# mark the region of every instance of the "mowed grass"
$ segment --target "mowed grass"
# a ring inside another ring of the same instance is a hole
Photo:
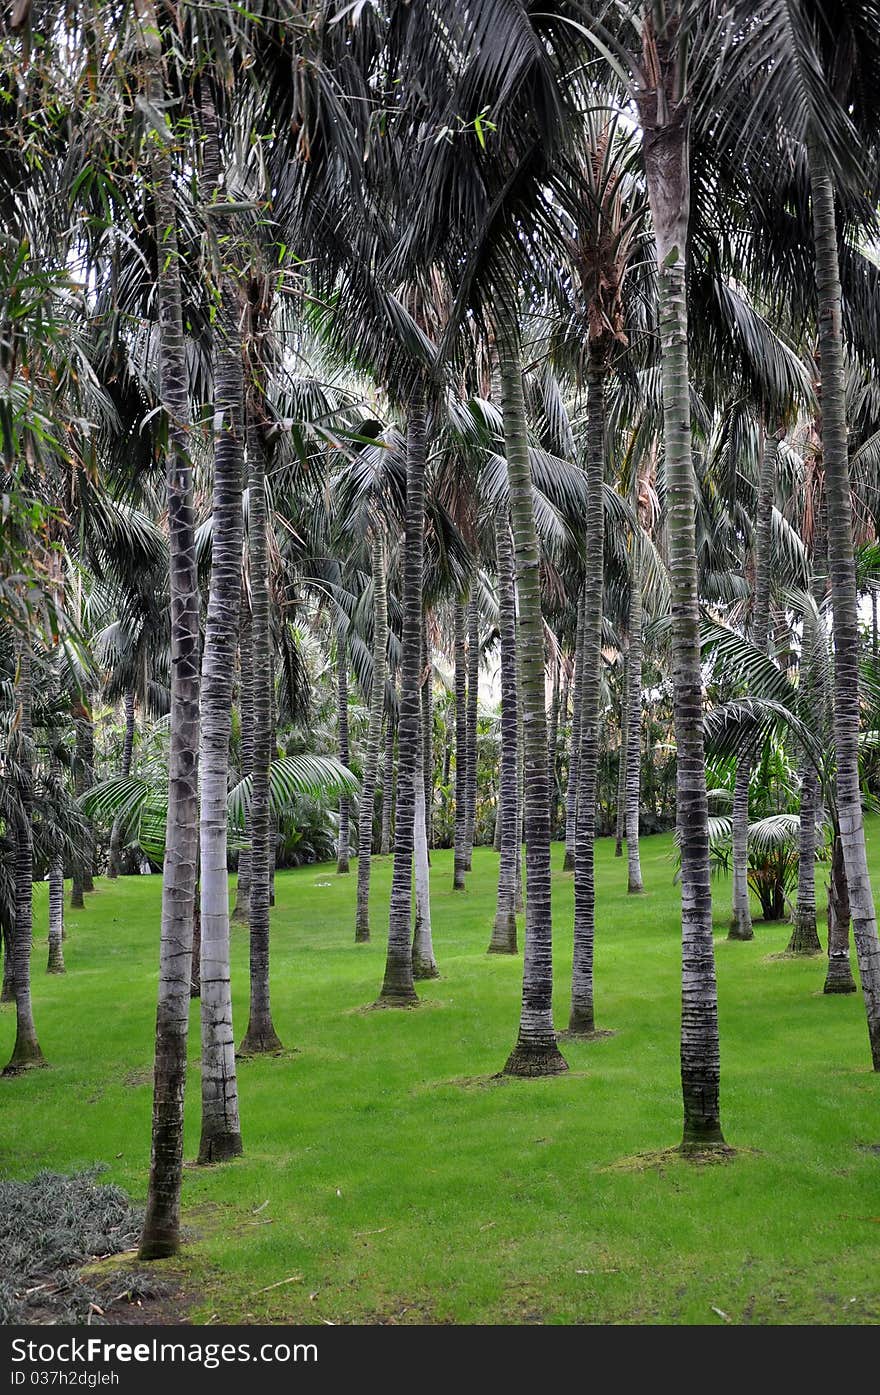
[[[871,1072],[862,999],[823,997],[824,960],[779,960],[790,930],[758,923],[754,943],[727,943],[728,882],[715,884],[724,1130],[737,1155],[727,1163],[699,1164],[661,1153],[681,1137],[678,1066],[679,914],[669,836],[642,841],[646,896],[627,898],[625,867],[606,840],[598,847],[597,1019],[617,1034],[597,1043],[565,1042],[570,1074],[545,1081],[494,1080],[516,1038],[522,962],[485,954],[494,910],[497,856],[478,848],[466,893],[452,893],[451,852],[433,854],[432,885],[435,945],[442,978],[418,988],[424,1005],[413,1011],[364,1012],[381,986],[391,859],[375,860],[372,944],[353,944],[354,878],[320,865],[278,875],[272,940],[274,1017],[286,1054],[239,1064],[244,1158],[221,1168],[187,1167],[184,1180],[185,1265],[194,1321],[387,1322],[867,1323],[880,1318],[880,1080]],[[149,1151],[152,1047],[158,960],[160,878],[101,881],[83,913],[69,913],[66,978],[44,974],[45,887],[38,888],[34,986],[39,1038],[52,1069],[0,1082],[0,1171],[13,1176],[107,1164],[106,1177],[143,1199]],[[554,848],[556,1022],[567,1025],[573,887]],[[193,1004],[186,1157],[195,1157],[199,1132],[198,1005]],[[233,930],[236,1032],[243,1036],[247,1007],[247,934]],[[0,1054],[7,1060],[14,1037],[14,1011],[0,1011]],[[868,821],[869,852],[880,889],[880,822]]]

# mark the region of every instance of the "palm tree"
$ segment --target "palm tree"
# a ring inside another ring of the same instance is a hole
[[[222,213],[221,157],[213,74],[201,79],[201,108],[205,202],[210,207],[209,232],[218,307],[213,329],[214,425],[211,573],[202,662],[200,749],[201,793],[200,830],[200,957],[202,1122],[198,1161],[212,1164],[238,1155],[242,1152],[232,1018],[229,901],[227,862],[227,808],[233,675],[239,628],[243,534],[242,498],[244,414],[239,300],[232,261],[234,232]]]
[[[422,769],[419,747],[420,710],[419,669],[421,642],[422,584],[424,541],[426,444],[427,419],[425,382],[416,381],[407,403],[406,521],[404,551],[403,628],[398,755],[397,799],[388,943],[384,978],[378,1002],[384,1006],[410,1006],[419,1002],[413,984],[413,963],[411,946],[412,890],[415,806],[417,795],[417,768]]]
[[[540,560],[536,533],[522,375],[519,323],[507,291],[498,294],[496,332],[500,371],[505,444],[508,470],[520,627],[520,687],[524,728],[524,817],[526,852],[526,933],[521,1014],[517,1042],[504,1067],[506,1074],[529,1076],[554,1075],[569,1069],[558,1047],[552,1021],[552,942],[549,815],[543,633],[539,570]]]
[[[645,171],[656,242],[661,343],[670,574],[671,578],[675,732],[677,749],[677,817],[681,852],[682,956],[681,1072],[684,1107],[683,1149],[688,1150],[722,1146],[719,1092],[720,1065],[716,982],[713,946],[706,777],[702,722],[702,685],[695,535],[695,491],[691,441],[686,285],[690,184],[688,130],[690,111],[682,5],[675,0],[664,8],[644,7],[637,98],[643,135]]]
[[[253,681],[253,765],[250,817],[251,838],[249,915],[250,937],[250,1002],[248,1026],[239,1051],[245,1055],[280,1051],[283,1047],[272,1022],[269,973],[270,848],[269,774],[272,757],[272,690],[270,650],[266,491],[266,432],[268,424],[265,379],[264,345],[272,296],[268,276],[255,268],[247,279],[245,342],[245,395],[248,472],[248,530],[251,600],[251,621]]]
[[[169,758],[168,826],[163,877],[159,999],[157,1015],[151,1162],[146,1213],[139,1252],[142,1259],[163,1258],[179,1248],[179,1219],[183,1150],[183,1100],[185,1083],[198,834],[199,619],[189,435],[190,414],[177,237],[178,222],[171,151],[171,129],[166,117],[146,133],[158,255],[157,284],[160,342],[160,399],[167,418],[166,478],[168,517],[171,615],[171,746]],[[135,33],[140,48],[143,97],[152,113],[166,112],[162,40],[155,0],[134,0]]]

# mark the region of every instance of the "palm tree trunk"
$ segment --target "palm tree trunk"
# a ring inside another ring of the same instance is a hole
[[[377,523],[371,530],[371,562],[373,593],[373,658],[369,725],[364,763],[358,827],[359,838],[355,942],[364,943],[370,940],[369,911],[369,895],[371,872],[373,818],[385,695],[386,656],[388,635],[386,566],[384,539]]]
[[[434,760],[433,735],[433,692],[432,669],[427,637],[427,617],[423,612],[422,623],[421,650],[421,720],[423,759],[423,781],[425,808],[425,833],[428,852],[428,863],[430,866],[430,850],[433,845]]]
[[[420,659],[426,481],[426,406],[424,385],[418,385],[410,396],[407,426],[407,472],[400,714],[398,730],[398,773],[393,866],[386,965],[379,1003],[388,1006],[407,1006],[419,1002],[413,984],[411,937],[414,833],[418,771],[421,767],[419,706],[419,663]]]
[[[471,872],[475,826],[477,797],[478,719],[479,637],[479,615],[474,579],[468,605],[467,622],[468,634],[467,669],[466,752],[466,814],[464,844],[464,871]]]
[[[622,846],[626,831],[628,776],[628,738],[630,695],[628,676],[628,655],[624,652],[622,664],[620,708],[620,743],[618,753],[616,822],[615,841],[615,857],[622,857]]]
[[[629,595],[627,674],[627,728],[625,768],[625,820],[628,868],[628,894],[640,894],[644,892],[640,856],[641,737],[642,705],[643,627],[642,569],[635,557]]]
[[[495,536],[501,658],[501,722],[499,791],[500,857],[496,913],[488,953],[517,953],[516,895],[517,885],[517,866],[520,856],[519,812],[517,782],[518,716],[515,581],[513,550],[507,513],[499,510],[495,515]]]
[[[49,896],[48,958],[47,972],[54,974],[64,974],[65,970],[63,949],[64,927],[64,877],[63,856],[59,853],[51,857],[48,874]]]
[[[32,1008],[30,971],[33,933],[33,834],[32,822],[34,805],[32,757],[33,727],[33,684],[31,637],[25,633],[19,643],[17,682],[17,720],[14,738],[18,791],[16,817],[14,830],[15,846],[14,886],[15,890],[15,918],[13,942],[14,986],[16,1009],[16,1035],[11,1058],[3,1072],[5,1076],[17,1075],[28,1069],[46,1066],[37,1038]]]
[[[554,663],[552,691],[548,732],[548,790],[551,842],[556,826],[556,753],[558,736],[559,716],[561,696],[560,689],[559,660]]]
[[[842,843],[838,828],[835,826],[832,837],[832,862],[827,897],[828,943],[828,964],[824,990],[824,994],[849,994],[857,991],[851,968],[849,949],[849,933],[851,910]]]
[[[385,745],[382,788],[382,809],[380,847],[380,855],[385,856],[390,855],[395,768],[394,756],[395,734],[395,721],[393,708],[389,705],[386,715]]]
[[[552,946],[551,879],[543,629],[541,606],[540,559],[535,521],[522,376],[519,329],[514,309],[501,297],[498,304],[497,340],[502,386],[502,402],[519,607],[520,670],[523,728],[524,815],[526,851],[526,928],[521,1015],[517,1042],[504,1067],[505,1073],[522,1076],[544,1076],[568,1070],[558,1047],[552,1021]]]
[[[77,704],[74,717],[75,753],[75,769],[74,786],[77,797],[81,798],[94,783],[94,734],[91,714],[84,700]],[[71,909],[84,909],[84,893],[94,890],[92,867],[94,856],[94,839],[90,822],[85,819],[86,835],[82,850],[75,858],[72,873],[71,896]]]
[[[350,759],[350,751],[348,717],[348,684],[346,642],[341,623],[337,631],[337,722],[339,759],[344,766],[348,767]],[[349,859],[350,817],[350,798],[346,795],[342,795],[339,802],[339,825],[337,855],[337,874],[348,874],[350,870]]]
[[[818,307],[822,413],[822,444],[827,496],[828,540],[834,632],[834,736],[837,776],[837,809],[856,949],[874,1070],[880,1072],[880,943],[866,855],[858,766],[859,722],[859,631],[847,441],[845,386],[836,221],[832,181],[818,142],[810,141],[809,150]]]
[[[14,927],[3,925],[2,931],[3,968],[2,983],[0,990],[0,1003],[11,1003],[15,1001],[14,950]]]
[[[163,884],[150,1176],[146,1212],[140,1246],[140,1259],[162,1258],[177,1252],[183,1153],[183,1113],[189,1017],[192,940],[198,852],[199,648],[199,598],[196,559],[192,472],[189,454],[189,399],[177,235],[177,212],[170,146],[165,137],[150,133],[150,170],[158,259],[157,291],[160,355],[160,399],[167,417],[166,478],[169,548],[171,626],[171,700],[168,805]],[[162,46],[154,0],[134,0],[143,51],[144,92],[153,109],[165,110]]]
[[[245,398],[247,419],[247,454],[249,466],[248,510],[248,546],[252,604],[251,626],[253,658],[253,766],[251,802],[250,914],[250,999],[248,1027],[239,1051],[246,1055],[276,1052],[283,1049],[272,1020],[270,993],[270,817],[269,778],[272,753],[273,698],[270,641],[269,590],[267,535],[264,369],[260,357],[266,314],[264,278],[255,277],[249,289],[248,352],[246,356]]]
[[[816,819],[819,785],[818,776],[809,758],[805,758],[802,771],[800,808],[798,886],[793,928],[786,952],[792,954],[814,954],[822,951],[817,929],[815,883],[816,835]]]
[[[253,774],[253,759],[254,716],[253,711],[253,665],[252,632],[249,600],[243,590],[240,601],[239,646],[239,668],[240,672],[239,695],[241,773],[244,778]],[[245,845],[239,851],[236,885],[236,898],[232,916],[233,921],[247,924],[249,917],[251,866],[251,820],[249,809],[245,818],[244,838]]]
[[[599,736],[604,564],[604,512],[605,398],[606,350],[601,344],[591,344],[588,380],[588,438],[586,464],[585,575],[583,589],[583,676],[581,700],[581,741],[577,804],[577,835],[575,845],[574,896],[574,942],[569,1034],[581,1036],[594,1033],[595,847]]]
[[[126,778],[131,773],[135,724],[135,694],[133,689],[128,689],[124,696],[125,730],[120,774]],[[114,819],[110,835],[107,878],[116,879],[121,872],[121,825],[119,819]]]
[[[584,594],[581,589],[578,598],[574,677],[572,688],[572,723],[568,781],[566,802],[565,849],[563,870],[571,872],[574,868],[577,831],[579,772],[581,753],[582,712],[584,672]]]
[[[201,772],[199,970],[201,1010],[201,1132],[198,1161],[204,1164],[221,1162],[242,1153],[232,1013],[227,829],[233,677],[239,629],[243,535],[242,493],[244,412],[239,299],[229,270],[220,259],[229,256],[226,237],[218,237],[212,246],[215,262],[213,273],[220,294],[213,329],[214,426],[211,572],[202,659],[200,768]],[[203,128],[203,176],[206,203],[218,198],[220,184],[220,146],[211,80],[203,77],[201,105]],[[214,223],[223,204],[215,203]]]
[[[771,552],[771,531],[774,487],[780,443],[783,431],[765,433],[760,464],[756,516],[755,557],[755,584],[752,632],[755,646],[766,652],[768,648]],[[749,940],[754,938],[749,898],[748,871],[749,788],[755,753],[754,744],[749,743],[737,761],[733,808],[733,913],[728,939]]]
[[[723,1145],[719,1099],[720,1065],[717,998],[713,940],[706,776],[702,721],[702,690],[695,525],[695,482],[692,458],[687,327],[686,257],[690,190],[687,106],[676,98],[684,47],[672,17],[663,35],[654,35],[650,11],[646,6],[644,37],[646,71],[657,74],[657,86],[644,88],[639,95],[646,175],[657,247],[659,303],[672,611],[674,720],[677,755],[677,816],[681,858],[682,936],[681,1075],[684,1111],[683,1150]]]
[[[414,842],[415,905],[415,923],[412,947],[412,970],[414,979],[431,979],[439,976],[433,948],[431,919],[429,863],[426,830],[423,764],[417,760],[415,774]]]
[[[454,857],[453,890],[465,890],[467,805],[467,711],[465,639],[466,628],[464,606],[460,600],[456,598],[454,612],[455,635],[454,643],[455,748],[456,759],[455,780]]]

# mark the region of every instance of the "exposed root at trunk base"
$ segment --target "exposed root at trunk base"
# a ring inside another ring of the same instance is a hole
[[[523,1078],[534,1078],[559,1075],[568,1071],[569,1067],[554,1041],[551,1045],[539,1047],[518,1043],[509,1057],[503,1069],[503,1074]]]
[[[219,1133],[210,1137],[202,1137],[196,1164],[206,1166],[224,1163],[242,1155],[243,1151],[241,1133]]]
[[[627,1156],[599,1169],[600,1173],[661,1171],[671,1166],[723,1165],[732,1161],[739,1153],[754,1154],[757,1150],[748,1149],[737,1150],[724,1144],[684,1149],[682,1145],[675,1147]]]

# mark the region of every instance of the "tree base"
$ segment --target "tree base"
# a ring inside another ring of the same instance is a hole
[[[814,955],[822,952],[822,948],[818,934],[815,919],[810,922],[798,923],[794,924],[791,937],[785,952],[791,955]]]
[[[2,1076],[6,1078],[12,1078],[31,1070],[48,1068],[48,1064],[44,1057],[36,1041],[21,1046],[17,1040],[16,1042],[11,1059],[2,1072]]]
[[[49,953],[47,967],[47,973],[52,974],[61,975],[65,974],[66,970],[63,957],[63,951],[60,945],[54,945],[49,947]]]
[[[230,920],[235,923],[246,926],[249,924],[249,912],[236,906],[230,914]]]
[[[358,944],[370,943],[370,931],[368,926],[365,927],[357,927],[355,935],[355,943]]]
[[[236,1054],[240,1056],[248,1056],[262,1054],[279,1054],[285,1049],[270,1023],[266,1028],[258,1030],[249,1028]]]
[[[414,980],[426,980],[435,979],[440,977],[439,969],[434,961],[430,961],[418,960],[414,958],[413,961],[412,971]]]
[[[719,1120],[707,1120],[694,1123],[685,1122],[683,1137],[678,1151],[685,1155],[693,1155],[711,1152],[733,1152],[724,1141]]]
[[[337,875],[345,875],[350,873],[350,867],[348,859],[340,859],[337,864],[337,868],[336,869]]]
[[[160,1232],[155,1235],[142,1237],[138,1252],[138,1261],[144,1261],[159,1260],[172,1257],[179,1252],[180,1244],[179,1233]]]
[[[76,910],[84,909],[84,899],[82,894],[76,895],[71,894],[70,907]]]
[[[492,940],[487,948],[486,954],[516,956],[518,953],[518,948],[515,939],[512,943],[509,941],[503,943]]]
[[[823,993],[858,993],[855,980],[852,976],[852,969],[849,965],[849,960],[839,961],[829,960],[828,965],[828,970],[823,988]]]
[[[542,1046],[535,1046],[518,1043],[505,1064],[502,1074],[525,1078],[534,1078],[558,1075],[567,1072],[569,1068],[554,1039],[553,1043]]]
[[[410,1008],[418,1006],[420,1001],[414,989],[390,989],[383,987],[379,997],[373,1005],[376,1009],[387,1008]]]
[[[642,883],[636,884],[628,884],[627,891],[628,895],[644,895],[644,887]]]
[[[220,1132],[207,1138],[203,1132],[200,1144],[197,1165],[212,1165],[224,1163],[242,1155],[243,1147],[240,1133]]]
[[[566,848],[563,864],[563,871],[569,871],[573,872],[575,864],[573,852]]]
[[[588,1037],[595,1033],[594,1013],[571,1010],[567,1031],[568,1037]]]
[[[730,923],[729,932],[727,937],[729,941],[747,942],[754,939],[754,931],[751,923],[745,924],[739,920],[735,920]]]

